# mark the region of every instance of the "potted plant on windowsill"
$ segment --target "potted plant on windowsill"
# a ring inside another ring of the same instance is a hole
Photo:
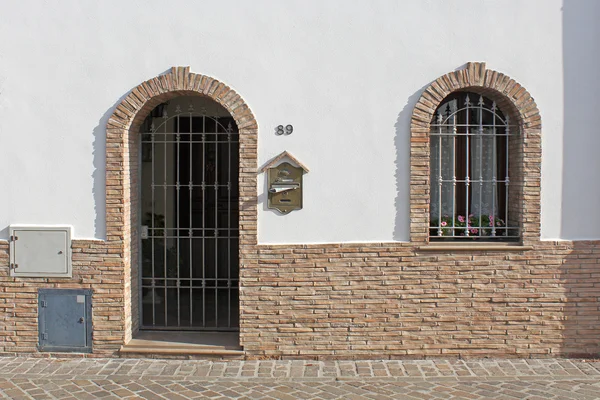
[[[471,213],[468,217],[461,215],[451,216],[443,215],[441,219],[432,219],[430,226],[430,238],[439,237],[461,237],[462,240],[472,238],[472,239],[484,237],[489,240],[495,238],[503,238],[508,235],[505,221],[493,215],[485,214],[475,215]]]

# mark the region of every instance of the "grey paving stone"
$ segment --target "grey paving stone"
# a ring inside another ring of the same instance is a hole
[[[46,359],[7,358],[0,365],[0,397],[5,398],[43,399],[57,398],[85,400],[94,398],[119,399],[135,398],[158,399],[227,398],[266,399],[396,399],[400,398],[425,399],[459,398],[464,399],[600,399],[600,362],[586,362],[578,360],[483,360],[337,361],[249,361],[213,362],[200,360],[178,361],[173,360],[99,359],[66,360]]]

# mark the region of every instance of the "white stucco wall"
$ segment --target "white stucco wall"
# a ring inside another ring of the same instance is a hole
[[[105,122],[117,103],[131,88],[175,65],[190,65],[192,71],[210,75],[230,85],[244,97],[259,121],[259,166],[286,149],[312,169],[305,177],[304,209],[284,217],[265,209],[264,176],[259,177],[259,241],[265,243],[294,243],[408,240],[409,121],[412,108],[426,85],[437,77],[470,61],[479,61],[518,80],[535,97],[543,117],[542,224],[544,238],[600,238],[600,183],[595,176],[599,166],[600,135],[596,135],[599,81],[597,77],[600,5],[597,1],[522,0],[336,1],[309,0],[293,1],[264,0],[203,2],[193,1],[44,1],[3,2],[0,22],[0,238],[6,238],[9,223],[73,224],[76,238],[102,238],[105,234],[104,178]],[[294,124],[292,136],[276,137],[273,129],[280,124]]]

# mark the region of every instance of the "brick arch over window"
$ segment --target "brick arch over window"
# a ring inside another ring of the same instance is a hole
[[[125,316],[123,323],[123,340],[128,341],[139,326],[138,278],[137,274],[138,256],[139,197],[138,176],[138,166],[140,139],[139,129],[146,116],[158,105],[168,100],[182,95],[201,96],[213,100],[228,110],[238,126],[240,146],[239,180],[240,188],[240,266],[244,265],[244,257],[252,257],[252,249],[246,248],[257,244],[257,186],[256,181],[257,159],[257,139],[258,125],[252,112],[240,95],[223,83],[213,78],[199,74],[190,73],[189,67],[173,67],[169,72],[146,81],[134,88],[119,104],[108,121],[106,129],[106,208],[107,242],[113,252],[118,252],[121,256],[118,262],[123,269],[123,297],[122,312]],[[240,286],[243,285],[244,273],[240,267]]]
[[[519,133],[511,169],[516,175],[511,179],[511,186],[518,189],[513,200],[516,205],[523,244],[532,244],[540,239],[540,192],[541,170],[541,118],[536,103],[528,91],[513,79],[497,71],[486,69],[485,63],[468,62],[466,68],[443,75],[431,83],[425,90],[415,106],[411,120],[411,142],[410,146],[411,156],[410,217],[411,225],[410,230],[411,242],[424,243],[428,241],[429,229],[430,185],[430,125],[437,108],[446,97],[453,92],[464,91],[474,92],[485,96],[495,101],[500,109],[518,123]]]

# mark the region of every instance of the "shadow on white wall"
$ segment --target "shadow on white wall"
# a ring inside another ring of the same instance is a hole
[[[564,0],[563,5],[563,45],[564,113],[563,146],[563,175],[561,227],[561,239],[596,239],[600,237],[600,133],[597,128],[600,124],[599,110],[600,76],[600,25],[598,21],[600,14],[600,1],[568,1]]]

